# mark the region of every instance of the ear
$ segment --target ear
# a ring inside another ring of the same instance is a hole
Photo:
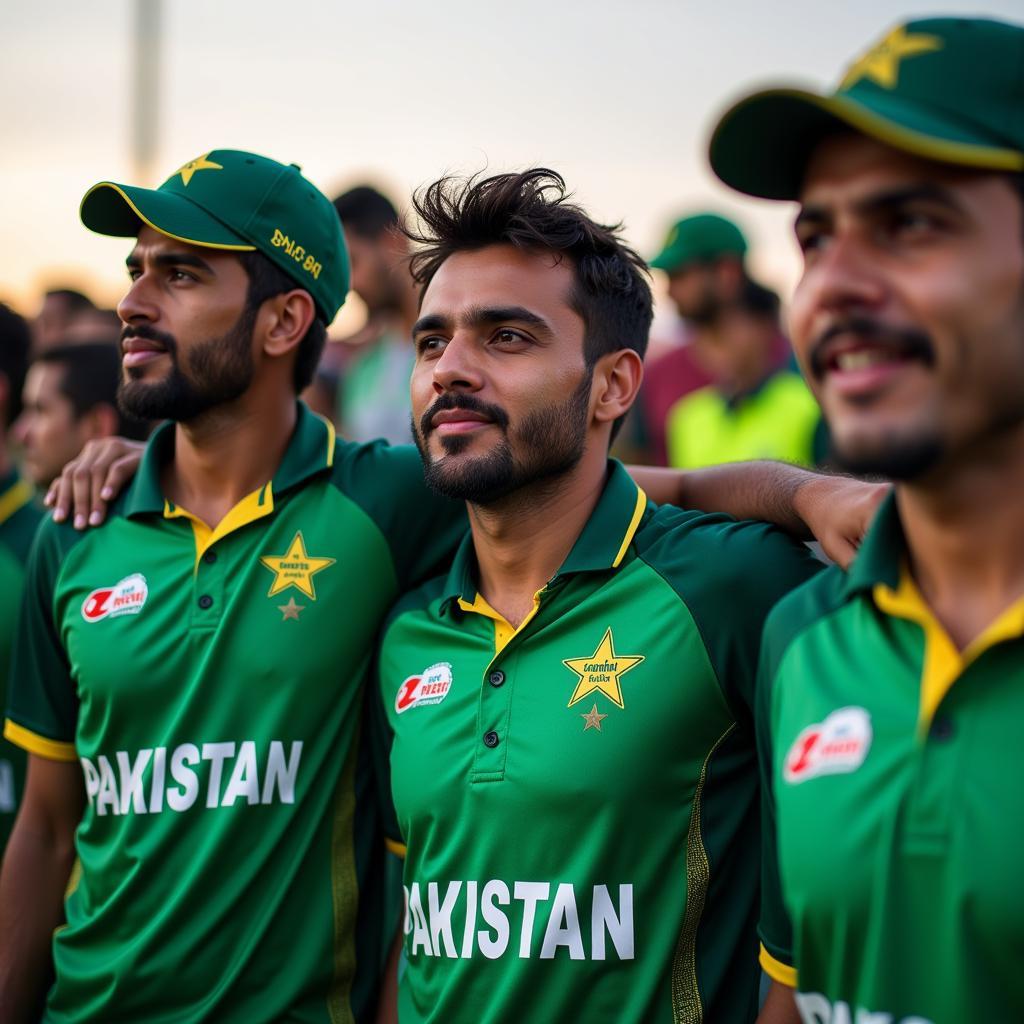
[[[257,331],[262,339],[262,351],[270,357],[280,357],[294,350],[302,340],[316,316],[315,304],[309,292],[301,289],[296,289],[267,299],[261,307],[257,319]]]
[[[84,414],[80,421],[81,436],[86,440],[116,436],[119,431],[119,417],[116,409],[108,403],[103,402],[94,406]]]
[[[637,396],[643,378],[643,363],[638,353],[631,349],[622,349],[602,356],[595,365],[593,377],[592,396],[594,402],[593,417],[597,423],[614,422],[630,410]]]

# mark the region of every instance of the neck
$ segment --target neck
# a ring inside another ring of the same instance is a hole
[[[897,502],[909,549],[912,572],[922,594],[958,646],[963,648],[1024,593],[1024,546],[1020,542],[1021,523],[1024,519],[1024,425],[958,457],[954,465],[929,474],[927,478],[897,487]]]
[[[513,626],[518,627],[532,609],[534,594],[548,582],[562,564],[585,526],[602,492],[606,475],[606,455],[603,449],[592,452],[588,451],[575,468],[561,477],[522,488],[498,503],[489,506],[469,505],[469,516],[479,573],[479,590],[487,602]]]
[[[176,425],[174,459],[165,470],[163,484],[165,495],[213,528],[243,498],[271,480],[283,457],[296,424],[297,413],[294,394],[283,391],[271,396],[254,385],[237,401],[215,408],[194,420]]]

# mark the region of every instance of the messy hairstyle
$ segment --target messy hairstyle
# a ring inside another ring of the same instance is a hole
[[[547,168],[533,168],[522,172],[470,178],[444,177],[418,191],[412,201],[419,224],[403,229],[416,248],[411,263],[412,276],[425,289],[443,262],[453,254],[505,243],[527,252],[550,253],[569,262],[574,274],[574,285],[568,301],[584,322],[584,357],[589,368],[603,355],[628,347],[644,356],[652,317],[652,298],[644,260],[619,237],[621,225],[607,226],[596,223],[567,194],[563,177]]]

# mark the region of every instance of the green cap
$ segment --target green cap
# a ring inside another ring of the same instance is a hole
[[[901,24],[850,66],[835,92],[825,94],[789,88],[764,90],[740,100],[721,117],[710,142],[711,168],[725,183],[742,192],[763,198],[796,199],[812,152],[822,138],[841,130],[853,129],[903,151],[943,163],[1008,172],[1024,170],[1024,27],[994,20],[967,18],[933,18]]]
[[[676,270],[687,264],[712,260],[724,255],[733,254],[742,257],[747,250],[747,242],[739,227],[731,221],[717,214],[705,213],[685,217],[677,221],[670,230],[659,253],[650,261],[650,266],[669,272]]]
[[[79,213],[84,224],[95,232],[120,237],[134,237],[144,224],[165,235],[196,246],[241,252],[259,250],[312,296],[320,314],[329,325],[343,303],[349,288],[349,260],[339,219],[329,199],[303,177],[297,164],[285,165],[255,154],[237,150],[213,150],[186,163],[156,190],[105,182],[93,186],[84,196]]]

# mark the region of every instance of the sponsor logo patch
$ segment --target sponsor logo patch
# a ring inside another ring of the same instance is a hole
[[[810,725],[801,731],[787,753],[784,764],[784,778],[787,783],[797,784],[818,776],[853,772],[863,763],[870,747],[872,738],[870,716],[864,708],[851,706],[839,709],[828,715],[823,722]]]
[[[136,573],[124,578],[112,587],[94,589],[84,600],[81,611],[84,619],[88,622],[96,622],[106,618],[138,614],[142,609],[148,597],[148,586],[145,577]]]
[[[400,714],[415,706],[433,705],[441,703],[449,692],[453,681],[452,668],[449,663],[438,663],[429,667],[421,674],[408,677],[399,686],[395,701],[395,711]]]

